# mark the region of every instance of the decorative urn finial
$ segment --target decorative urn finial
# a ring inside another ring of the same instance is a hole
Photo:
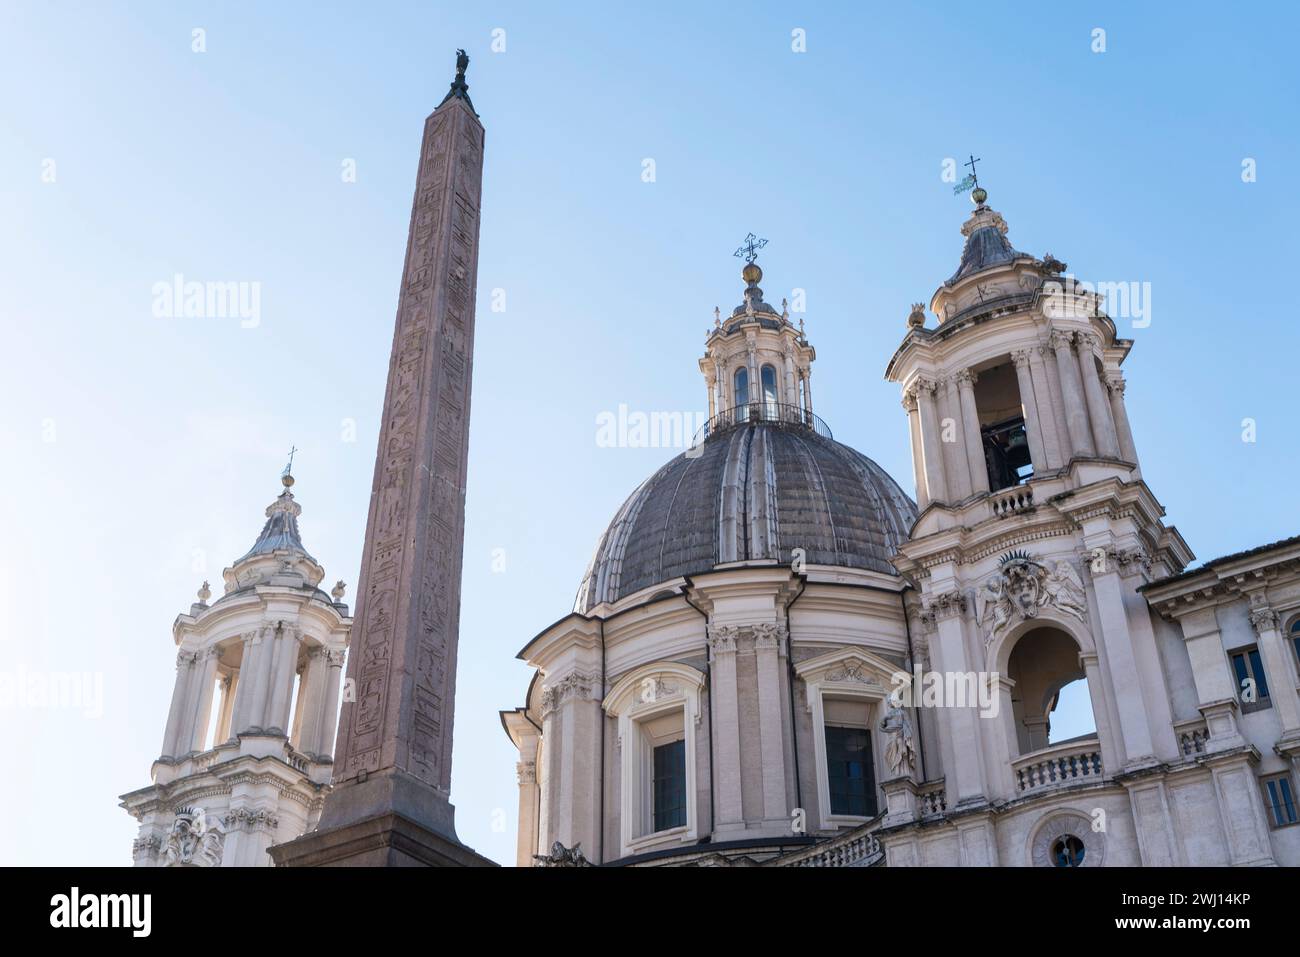
[[[924,326],[926,318],[924,303],[914,303],[911,307],[911,311],[907,319],[908,326],[912,328],[919,328]]]
[[[331,594],[336,603],[341,602],[345,594],[346,586],[344,581],[340,579],[336,583],[332,589]]]
[[[211,595],[210,585],[208,581],[204,580],[201,587],[197,593],[200,603],[206,604]]]

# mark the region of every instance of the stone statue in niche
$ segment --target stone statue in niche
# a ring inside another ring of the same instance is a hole
[[[888,702],[887,710],[879,726],[880,731],[885,735],[886,743],[885,757],[892,777],[910,776],[914,770],[916,762],[916,754],[912,726],[909,715],[905,709],[891,698]]]

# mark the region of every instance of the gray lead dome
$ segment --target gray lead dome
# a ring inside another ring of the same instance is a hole
[[[602,602],[611,602],[661,582],[708,571],[722,563],[750,560],[791,561],[793,549],[803,548],[807,563],[850,567],[896,575],[890,558],[906,540],[917,513],[915,505],[884,470],[859,452],[802,426],[763,421],[715,434],[699,447],[670,461],[632,493],[602,536],[575,599],[575,612],[585,613]]]

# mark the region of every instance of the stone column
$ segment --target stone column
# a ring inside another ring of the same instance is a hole
[[[920,379],[916,383],[917,395],[920,411],[924,460],[924,472],[928,496],[931,501],[947,502],[949,497],[947,488],[937,414],[934,401],[935,385],[933,381]]]
[[[1128,553],[1129,560],[1120,565],[1121,587],[1141,690],[1141,696],[1145,705],[1154,753],[1157,758],[1168,761],[1177,761],[1181,754],[1173,727],[1174,719],[1169,690],[1152,622],[1150,605],[1138,590],[1149,578],[1150,559],[1143,551],[1133,550]]]
[[[1148,763],[1155,759],[1152,738],[1143,700],[1143,692],[1131,635],[1128,626],[1117,562],[1107,555],[1104,572],[1098,572],[1091,563],[1092,555],[1090,551],[1084,555],[1084,565],[1092,569],[1092,580],[1100,622],[1093,634],[1103,640],[1114,702],[1119,714],[1119,733],[1123,747],[1125,766]]]
[[[345,654],[341,649],[340,651],[327,652],[328,676],[326,696],[321,706],[323,713],[319,753],[323,756],[332,757],[335,745],[336,711],[339,701]]]
[[[1040,346],[1037,350],[1040,360],[1039,366],[1046,380],[1052,406],[1058,455],[1057,468],[1064,468],[1072,456],[1070,435],[1067,422],[1063,385],[1060,379],[1058,363],[1054,360],[1054,354],[1049,346]]]
[[[923,458],[922,440],[916,391],[910,388],[903,396],[903,404],[908,416],[917,504],[919,510],[924,510],[930,501],[926,486]]]
[[[182,744],[187,746],[185,750],[199,752],[205,747],[219,656],[219,650],[214,646],[205,649],[199,653],[196,671],[196,685],[193,693],[192,710],[187,719],[188,732]]]
[[[179,743],[181,739],[181,728],[189,689],[192,682],[192,672],[195,663],[193,654],[181,652],[177,655],[174,687],[161,752],[162,757],[179,757]]]
[[[1066,462],[1061,448],[1065,437],[1065,427],[1059,405],[1059,396],[1055,394],[1042,356],[1043,350],[1040,346],[1028,350],[1031,383],[1038,406],[1038,415],[1047,467],[1052,469],[1061,468]]]
[[[944,441],[947,484],[955,500],[963,500],[971,494],[970,468],[967,458],[967,448],[965,440],[965,431],[958,393],[957,385],[950,376],[939,385],[942,395],[941,407],[944,419],[950,421],[952,426],[952,441]],[[941,432],[941,439],[945,438]]]
[[[555,682],[544,685],[542,699],[544,736],[555,746],[554,776],[547,781],[552,795],[550,810],[552,820],[551,839],[560,841],[567,849],[581,844],[594,861],[599,854],[600,842],[600,724],[604,720],[598,676],[573,671]],[[632,742],[624,742],[624,747],[631,747]]]
[[[719,415],[726,411],[730,406],[726,385],[723,366],[721,362],[715,360],[714,371],[715,406]]]
[[[1013,355],[1033,470],[1035,474],[1046,471],[1048,466],[1043,437],[1043,428],[1038,404],[1033,387],[1030,368],[1030,354],[1028,350],[1018,350]]]
[[[214,745],[222,743],[229,739],[230,735],[233,710],[233,702],[234,679],[232,674],[227,674],[217,680],[221,693],[221,704],[214,736]]]
[[[711,421],[717,413],[716,404],[716,397],[717,391],[716,386],[716,382],[713,376],[706,376],[706,382],[708,409],[708,416]]]
[[[741,782],[739,716],[736,663],[736,649],[737,629],[733,626],[711,626],[708,639],[710,665],[712,673],[710,700],[712,726],[714,730],[714,760],[717,764],[712,769],[716,817],[713,830],[719,834],[744,829]]]
[[[789,351],[785,351],[784,356],[785,404],[794,407],[798,407],[797,387],[795,380],[794,365],[793,358]]]
[[[1051,333],[1051,345],[1055,354],[1061,387],[1072,456],[1094,456],[1096,452],[1090,432],[1082,385],[1080,381],[1079,368],[1072,350],[1072,333],[1056,330]]]
[[[1098,735],[1104,773],[1108,775],[1119,771],[1121,764],[1120,753],[1117,747],[1116,736],[1119,730],[1109,728],[1108,705],[1104,681],[1097,652],[1080,653],[1079,659],[1085,673],[1090,702]]]
[[[1090,335],[1081,335],[1079,341],[1078,354],[1090,420],[1097,450],[1102,457],[1120,459],[1120,449],[1109,402],[1102,384],[1093,351],[1098,339]]]
[[[449,800],[462,565],[484,136],[464,78],[469,58],[461,52],[450,91],[424,125],[367,521],[348,670],[357,698],[342,705],[332,792],[326,797],[318,830],[275,850],[278,864],[405,865],[449,866],[490,864],[458,842]],[[361,839],[378,831],[379,840]]]
[[[985,798],[981,760],[982,753],[977,706],[949,707],[949,731],[952,747],[952,767],[944,766],[950,812],[959,802],[975,803]],[[935,670],[941,673],[962,673],[980,670],[970,666],[967,660],[962,619],[968,606],[965,597],[954,591],[931,596],[927,604],[927,613],[933,618],[937,630],[932,649]]]
[[[297,672],[299,648],[302,638],[301,630],[296,626],[287,624],[282,627],[279,639],[280,647],[275,666],[268,727],[288,736],[295,676]]]
[[[529,867],[533,865],[533,856],[538,853],[538,827],[539,799],[536,762],[538,737],[534,735],[523,738],[521,742],[517,771],[519,810],[517,834],[516,866]]]
[[[1121,376],[1115,375],[1108,380],[1110,406],[1117,433],[1121,458],[1138,466],[1138,458],[1129,420],[1127,415],[1124,397],[1126,382]]]
[[[766,825],[787,828],[791,810],[786,790],[784,730],[788,723],[782,704],[781,691],[782,687],[785,635],[785,625],[755,625],[754,647],[756,659],[760,744],[763,780],[763,816]]]
[[[989,489],[989,480],[986,460],[984,454],[978,413],[973,390],[978,379],[977,375],[969,370],[962,370],[955,375],[958,388],[963,427],[962,431],[972,488],[975,494],[987,493]]]
[[[806,411],[811,414],[813,411],[813,405],[811,391],[811,368],[805,370],[804,377],[804,386],[806,407]]]
[[[260,732],[266,729],[269,703],[269,692],[276,648],[276,626],[272,624],[263,624],[253,642],[255,648],[254,657],[256,669],[251,697],[246,729]]]
[[[328,668],[325,648],[318,646],[308,650],[306,663],[300,684],[298,713],[295,720],[298,730],[296,749],[309,756],[321,754],[320,742],[325,722],[332,723],[332,715],[326,716],[324,705],[328,680]]]
[[[1281,726],[1283,740],[1293,740],[1300,736],[1300,702],[1297,698],[1295,656],[1287,646],[1288,640],[1279,629],[1279,616],[1261,593],[1251,595],[1250,621],[1258,638],[1257,645],[1264,667],[1269,694]]]
[[[751,409],[762,402],[762,390],[756,351],[756,344],[752,334],[748,334],[747,353],[748,383],[748,399]]]
[[[249,726],[249,722],[256,682],[257,664],[256,660],[258,647],[257,640],[258,631],[242,633],[240,639],[242,646],[239,668],[235,674],[235,690],[229,739],[233,740]]]

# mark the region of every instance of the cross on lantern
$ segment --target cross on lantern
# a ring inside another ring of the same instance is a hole
[[[744,241],[740,247],[735,251],[734,255],[739,258],[744,258],[746,262],[752,264],[755,260],[757,256],[757,250],[763,248],[767,244],[767,240],[758,238],[751,232],[746,236]]]
[[[975,165],[978,162],[983,160],[975,157],[971,153],[968,163],[962,164],[971,168],[971,176],[974,186],[978,189],[978,180],[976,172]]]

